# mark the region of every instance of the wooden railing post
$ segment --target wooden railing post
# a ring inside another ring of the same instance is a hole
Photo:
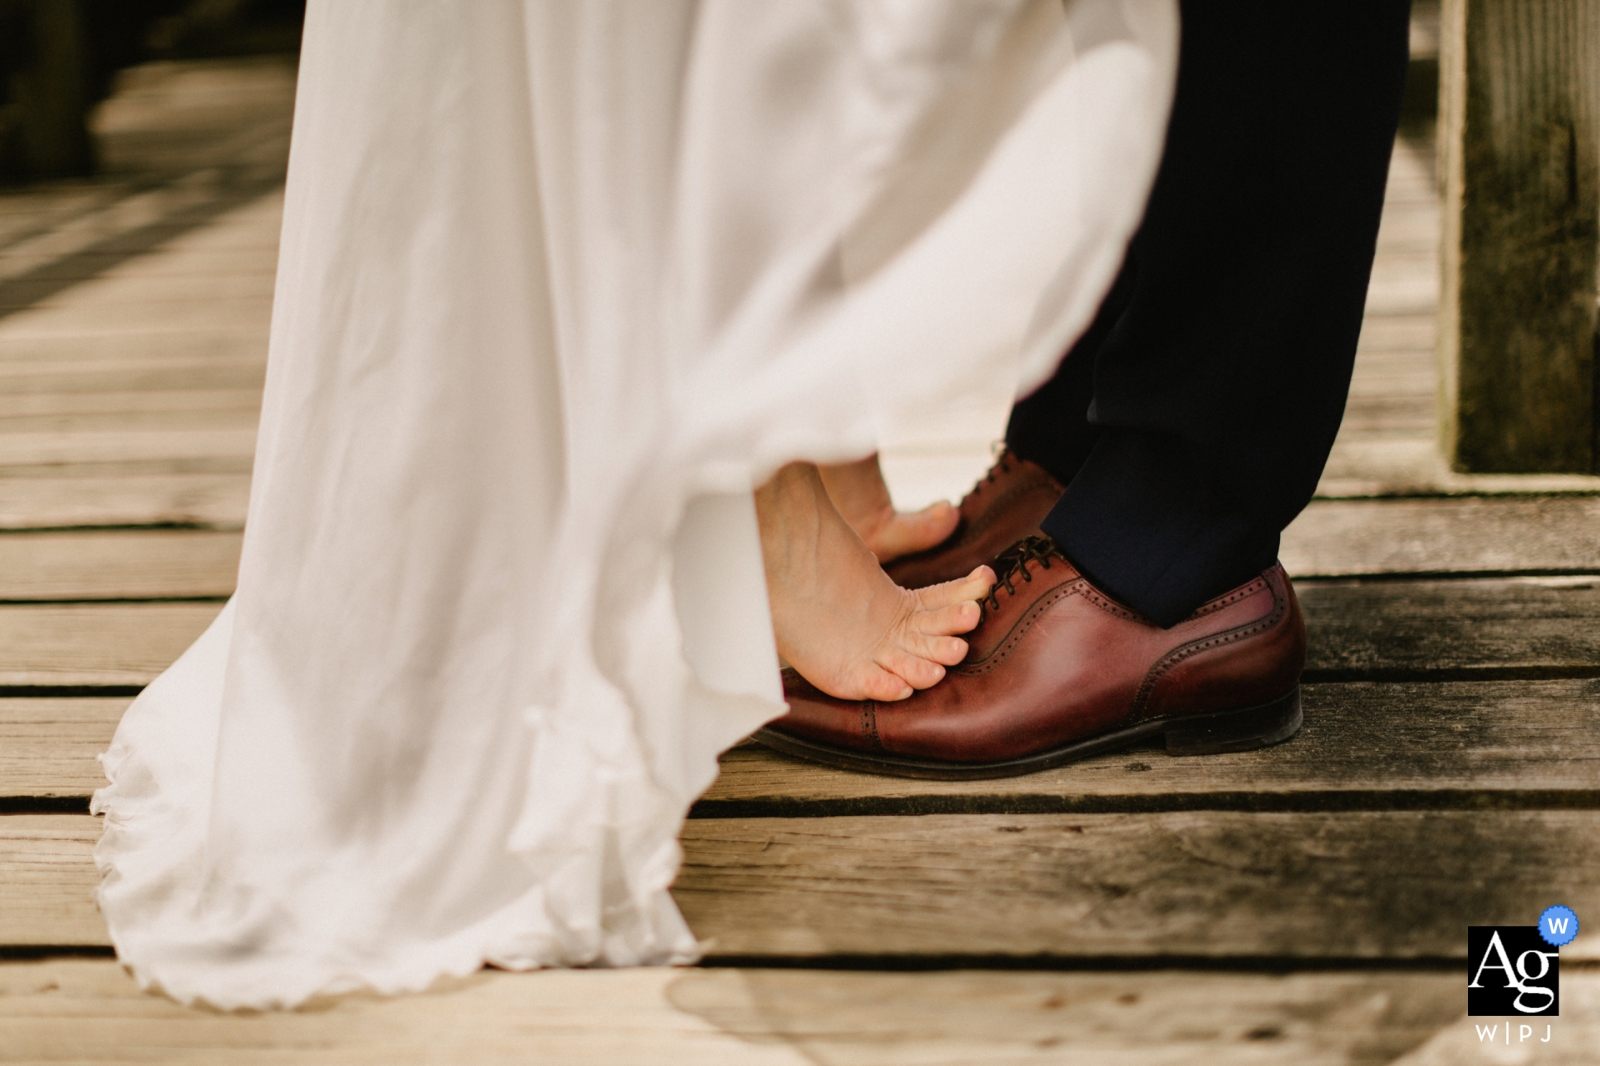
[[[9,95],[12,103],[0,124],[0,176],[29,180],[91,173],[94,156],[86,120],[89,105],[84,31],[80,0],[0,0],[0,34],[6,35],[9,64],[0,60],[0,75],[9,79],[2,96]]]
[[[1591,472],[1597,469],[1596,303],[1600,216],[1600,0],[1444,0],[1441,31],[1440,128],[1443,195],[1441,320],[1440,331],[1442,444],[1452,466],[1461,472]]]

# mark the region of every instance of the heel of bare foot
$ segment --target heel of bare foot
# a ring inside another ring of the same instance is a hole
[[[897,700],[937,683],[968,651],[959,635],[974,629],[982,615],[978,602],[988,593],[995,577],[989,567],[980,567],[965,578],[917,590],[900,589],[886,576],[873,553],[835,508],[816,466],[791,463],[755,494],[775,637],[781,657],[820,690],[843,699]]]
[[[947,501],[939,501],[916,512],[899,512],[894,507],[876,454],[854,463],[818,467],[821,479],[835,508],[882,564],[939,545],[954,532],[960,520],[959,510]]]

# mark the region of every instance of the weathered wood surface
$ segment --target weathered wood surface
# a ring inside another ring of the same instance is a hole
[[[1032,775],[998,781],[920,781],[854,773],[804,763],[749,743],[724,754],[721,775],[695,810],[700,816],[811,814],[1034,812],[1227,808],[1258,810],[1410,807],[1600,806],[1600,757],[1576,739],[1600,734],[1600,680],[1565,681],[1318,685],[1305,688],[1306,725],[1292,741],[1263,750],[1198,758],[1170,758],[1158,747],[1139,748]],[[0,700],[0,797],[86,797],[104,782],[96,757],[108,744],[129,698],[31,698]]]
[[[1310,636],[1307,680],[1416,679],[1589,676],[1600,670],[1600,584],[1599,577],[1355,583],[1306,583],[1299,586]],[[211,604],[0,605],[0,685],[134,685],[147,683],[193,640],[219,608]]]
[[[12,467],[58,467],[64,465],[116,464],[135,465],[150,473],[184,473],[203,463],[215,468],[208,472],[250,472],[257,431],[253,425],[218,429],[153,429],[126,431],[81,431],[65,434],[50,431],[0,432],[0,478]]]
[[[691,820],[681,834],[686,858],[673,892],[693,928],[724,956],[943,955],[1175,956],[1309,958],[1465,958],[1464,925],[1530,921],[1553,899],[1570,898],[1577,913],[1600,908],[1600,811],[1288,814],[1035,815]],[[1600,944],[1573,942],[1564,957],[1597,957]]]
[[[100,467],[71,470],[68,476],[0,477],[0,530],[57,529],[72,527],[174,525],[236,530],[242,528],[248,504],[250,477],[248,473],[149,473],[128,465],[106,464]]]
[[[1285,531],[1279,556],[1294,577],[1396,574],[1435,574],[1530,571],[1541,572],[1600,572],[1600,497],[1548,496],[1314,501]]]
[[[1138,748],[1023,777],[997,781],[921,781],[855,773],[802,762],[747,742],[722,756],[722,773],[696,808],[702,814],[932,813],[1168,809],[1199,806],[1263,810],[1446,806],[1600,806],[1600,754],[1582,739],[1600,735],[1600,681],[1308,685],[1304,690],[1305,725],[1292,741],[1257,751],[1193,758],[1171,758],[1159,747]],[[98,765],[82,764],[76,780],[99,782]]]
[[[1316,501],[1285,534],[1282,559],[1296,577],[1459,573],[1600,573],[1600,499],[1579,497]],[[239,544],[236,532],[163,531],[49,532],[0,538],[0,599],[178,597],[231,594]]]
[[[1405,1053],[1430,1054],[1442,1036],[1471,1036],[1457,976],[1432,973],[1247,975],[1183,972],[1112,974],[980,972],[877,973],[744,969],[657,969],[483,973],[399,999],[343,997],[310,1010],[232,1015],[183,1008],[161,997],[144,994],[109,960],[58,960],[0,966],[0,1062],[287,1064],[382,1064],[547,1062],[611,1066],[726,1063],[730,1066],[864,1066],[868,1064],[1117,1064],[1121,1066],[1238,1066],[1290,1062],[1321,1066],[1389,1063]],[[1563,973],[1560,1041],[1538,1048],[1540,1063],[1568,1063],[1599,1034],[1600,976]]]
[[[192,530],[101,530],[0,534],[0,601],[39,600],[162,599],[226,596],[234,590],[242,533]]]
[[[223,407],[194,405],[153,407],[135,409],[0,415],[0,434],[47,432],[62,435],[86,433],[216,430],[255,430],[259,421],[259,409],[252,395],[248,402],[235,406]],[[230,390],[205,390],[205,395],[230,394]],[[162,397],[181,396],[185,394],[161,393]]]
[[[182,653],[222,609],[219,603],[156,603],[152,604],[63,605],[11,605],[0,607],[0,686],[137,686],[147,684]]]
[[[1307,680],[1357,679],[1474,678],[1594,675],[1600,668],[1600,576],[1471,580],[1302,583],[1298,588],[1308,628]]]
[[[0,698],[0,799],[15,797],[85,797],[104,784],[104,777],[96,757],[108,747],[115,728],[132,697],[80,698]]]
[[[99,879],[91,853],[100,831],[100,818],[87,815],[0,815],[0,945],[99,945],[108,943],[105,927],[92,896]]]
[[[1534,571],[1543,574],[1600,572],[1600,499],[1579,497],[1316,501],[1285,534],[1282,559],[1296,577]],[[230,594],[237,561],[237,533],[165,531],[53,532],[0,538],[0,600],[211,596]],[[153,491],[147,515],[195,514],[160,499],[171,492],[172,478],[156,478],[146,482]],[[238,484],[235,497],[247,490],[247,484]],[[0,478],[0,499],[7,484]]]
[[[1444,449],[1457,470],[1489,472],[1594,471],[1595,467],[1596,255],[1600,245],[1600,0],[1548,0],[1532,4],[1507,4],[1484,0],[1447,0],[1444,6],[1441,58],[1441,136],[1444,189],[1440,349]]]
[[[50,363],[38,361],[0,361],[0,392],[15,394],[94,393],[196,389],[213,390],[259,389],[264,379],[264,363],[258,358],[203,357],[194,359],[106,360],[84,360]]]
[[[945,815],[890,817],[690,819],[680,835],[685,857],[673,893],[695,933],[720,957],[816,959],[830,956],[1325,959],[1465,959],[1464,925],[1530,922],[1555,899],[1580,913],[1600,913],[1600,810],[1292,813],[1180,812],[1159,814]],[[88,815],[0,815],[0,944],[104,945],[107,937],[91,896],[98,878],[91,855],[100,820]],[[1577,940],[1563,951],[1563,958],[1600,958],[1600,940]]]

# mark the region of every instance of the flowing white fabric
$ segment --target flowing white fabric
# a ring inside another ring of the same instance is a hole
[[[690,803],[715,778],[717,753],[783,710],[750,490],[784,461],[851,459],[871,452],[883,425],[1005,375],[1025,389],[1043,379],[1092,314],[1136,225],[1157,160],[1175,65],[1176,17],[1170,0],[645,0],[425,0],[313,1],[305,35],[261,434],[237,593],[213,627],[131,706],[105,758],[100,902],[119,954],[144,985],[227,1008],[289,1005],[342,989],[409,990],[480,967],[690,961],[698,948],[667,892],[680,858],[675,837]]]

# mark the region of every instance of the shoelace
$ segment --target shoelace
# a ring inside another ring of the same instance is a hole
[[[1011,454],[1008,449],[1002,449],[995,463],[991,465],[984,478],[977,482],[963,499],[962,503],[979,495],[987,485],[995,484],[998,475],[1011,473]]]
[[[1061,557],[1059,549],[1049,536],[1029,536],[1006,549],[995,561],[994,568],[999,577],[992,585],[988,595],[983,602],[993,610],[999,610],[999,591],[1003,586],[1009,594],[1015,595],[1016,589],[1013,582],[1019,574],[1025,582],[1031,583],[1032,577],[1027,565],[1031,561],[1040,561],[1043,569],[1051,569],[1051,557]]]

